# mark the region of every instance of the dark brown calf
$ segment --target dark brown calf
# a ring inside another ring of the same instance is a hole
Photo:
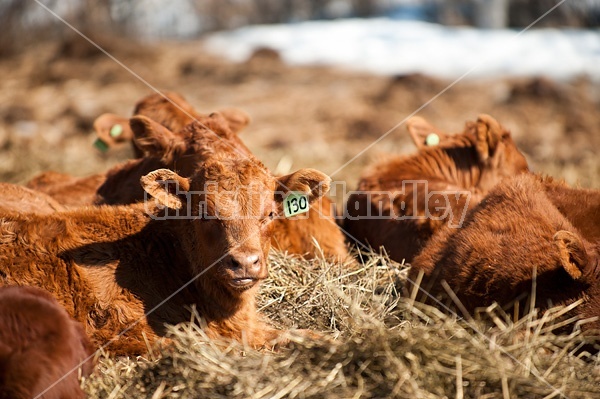
[[[393,260],[410,262],[436,232],[448,222],[457,228],[467,211],[475,206],[492,187],[505,178],[528,170],[527,162],[514,143],[509,132],[490,116],[481,114],[476,122],[468,122],[463,133],[452,136],[451,140],[445,137],[443,145],[428,147],[422,146],[419,152],[412,155],[395,157],[375,164],[368,168],[359,181],[357,192],[351,194],[347,202],[345,228],[351,237],[376,249],[383,246]]]
[[[541,179],[534,175],[524,174],[515,178],[506,180],[495,187],[477,207],[471,211],[460,229],[446,228],[435,235],[420,254],[414,259],[409,275],[409,280],[416,281],[420,270],[424,273],[423,288],[438,297],[446,297],[440,281],[445,280],[468,311],[472,312],[478,307],[488,306],[495,302],[503,305],[532,292],[534,269],[537,276],[535,306],[544,310],[553,305],[568,304],[582,298],[584,302],[572,311],[584,318],[600,316],[600,242],[589,242],[551,202]],[[587,323],[585,328],[600,328],[600,322]]]
[[[84,398],[85,396],[79,386],[77,369],[81,366],[83,375],[87,376],[92,372],[93,362],[90,358],[94,351],[92,346],[85,333],[81,324],[70,319],[67,313],[48,292],[32,287],[20,287],[14,286],[0,288],[0,399],[31,399],[43,393],[42,399]]]

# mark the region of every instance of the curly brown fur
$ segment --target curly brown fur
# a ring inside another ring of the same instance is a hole
[[[548,197],[553,204],[579,231],[589,242],[596,242],[600,241],[600,190],[596,189],[574,188],[561,181],[545,176],[547,177],[540,177]]]
[[[329,179],[318,171],[303,169],[277,180],[257,159],[235,157],[222,153],[204,161],[189,180],[167,169],[156,170],[142,177],[142,184],[163,209],[156,208],[152,201],[128,206],[83,207],[77,210],[42,215],[7,212],[0,214],[0,285],[24,284],[42,287],[51,292],[75,319],[82,322],[97,345],[110,343],[109,349],[116,353],[137,354],[146,352],[144,333],[151,344],[164,334],[164,323],[175,324],[190,319],[190,306],[196,307],[207,324],[209,335],[221,335],[245,341],[254,348],[266,345],[277,334],[258,318],[254,299],[259,282],[267,276],[267,256],[270,246],[273,216],[281,211],[281,201],[276,199],[275,190],[282,181],[292,182],[290,190],[307,192],[312,202],[319,197],[305,188],[321,185],[329,188]],[[207,184],[211,184],[217,191],[206,191]],[[177,191],[172,191],[172,183],[177,183]]]
[[[448,139],[440,146],[423,148],[416,154],[396,157],[374,164],[365,171],[359,182],[357,192],[351,194],[347,202],[347,216],[344,226],[352,238],[376,248],[383,246],[391,258],[400,262],[404,260],[410,262],[436,232],[446,224],[459,225],[466,212],[474,207],[493,186],[505,178],[528,170],[527,162],[515,145],[508,131],[500,126],[494,119],[486,115],[481,115],[476,122],[468,122],[463,133]],[[369,217],[368,214],[380,216],[377,218]]]
[[[494,302],[504,305],[518,297],[531,293],[535,269],[537,286],[534,306],[545,310],[552,305],[568,304],[579,299],[585,300],[583,306],[576,307],[574,312],[585,317],[600,316],[600,249],[597,242],[589,242],[582,235],[553,204],[547,195],[545,186],[536,175],[524,174],[503,182],[493,189],[477,207],[471,211],[460,229],[445,228],[433,237],[421,253],[414,260],[408,277],[414,282],[421,270],[424,274],[423,287],[436,296],[443,297],[445,293],[440,281],[445,280],[468,311],[472,312],[478,307],[488,306]],[[596,322],[586,326],[600,328],[600,323]]]

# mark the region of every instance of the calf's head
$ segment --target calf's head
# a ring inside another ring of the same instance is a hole
[[[197,112],[180,94],[173,92],[166,92],[148,95],[137,102],[133,114],[149,118],[173,132],[178,132],[191,122],[204,120],[208,116]],[[134,140],[134,132],[129,128],[129,119],[113,114],[108,113],[102,115],[95,120],[94,127],[97,137],[96,145],[100,150],[104,151]],[[225,108],[219,112],[227,126],[233,133],[238,133],[250,123],[250,116],[243,111],[235,108]],[[136,157],[140,157],[145,154],[135,145]]]
[[[211,156],[222,154],[228,154],[239,157],[253,156],[250,151],[229,127],[228,123],[220,113],[214,113],[189,124],[181,130],[174,131],[149,118],[142,116],[137,116],[130,119],[130,126],[134,134],[134,142],[147,158],[158,158],[169,168],[178,170],[184,176],[190,177],[202,163]]]
[[[288,192],[300,192],[306,194],[308,201],[313,202],[329,190],[330,178],[320,172],[310,169],[303,169],[289,175],[277,178],[273,177],[266,167],[253,157],[243,158],[227,154],[215,156],[205,161],[190,178],[185,178],[168,169],[159,169],[141,178],[143,189],[153,196],[160,205],[166,208],[165,212],[183,220],[175,220],[188,261],[192,266],[192,274],[203,274],[197,281],[206,290],[218,287],[236,297],[254,287],[268,275],[267,260],[272,234],[272,220],[283,214],[282,203]]]
[[[433,293],[445,293],[437,280],[445,279],[468,310],[488,306],[495,301],[504,306],[521,295],[531,293],[534,276],[536,280],[536,306],[546,310],[550,305],[567,304],[583,298],[585,303],[573,311],[586,317],[600,316],[600,256],[598,243],[586,241],[577,230],[553,205],[547,197],[543,187],[534,175],[523,174],[514,178],[505,180],[493,189],[479,205],[470,212],[461,228],[455,230],[447,229],[438,233],[414,260],[410,278],[415,279],[421,269],[427,278],[433,278],[436,283],[431,285]],[[599,303],[594,309],[590,304]]]
[[[163,92],[149,95],[140,100],[136,105],[133,114],[148,117],[164,126],[170,130],[177,132],[193,121],[204,119],[207,115],[200,113],[181,95],[175,92]],[[248,114],[241,110],[234,108],[224,108],[219,111],[227,123],[232,132],[237,133],[250,123],[250,118]]]

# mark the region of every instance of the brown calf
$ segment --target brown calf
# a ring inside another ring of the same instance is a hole
[[[191,176],[197,164],[201,163],[206,157],[216,154],[231,154],[252,158],[252,154],[236,134],[230,130],[220,114],[214,113],[202,120],[203,125],[211,130],[190,131],[189,126],[178,132],[172,132],[165,127],[147,118],[139,117],[131,119],[131,126],[134,132],[136,145],[145,153],[145,157],[114,168],[107,173],[106,181],[98,190],[98,203],[113,204],[125,204],[143,201],[144,194],[140,187],[134,184],[143,174],[157,168],[176,168],[182,176]],[[347,251],[343,235],[334,220],[331,198],[323,196],[312,204],[307,216],[290,219],[278,218],[274,223],[272,244],[275,249],[302,256],[308,259],[322,256],[320,251],[316,249],[312,239],[317,242],[325,257],[335,259],[343,259],[347,257]]]
[[[197,164],[202,162],[207,156],[217,153],[232,153],[242,156],[252,156],[251,152],[231,127],[236,118],[241,119],[238,128],[248,123],[239,112],[232,110],[227,118],[219,113],[214,113],[209,116],[201,116],[181,97],[175,93],[168,93],[169,97],[178,103],[186,111],[185,113],[157,94],[149,96],[136,105],[136,112],[151,115],[151,118],[133,118],[132,123],[137,126],[149,126],[142,129],[132,126],[131,134],[136,147],[145,157],[116,166],[105,174],[92,176],[86,179],[71,178],[70,185],[64,184],[54,187],[43,187],[37,182],[47,175],[56,176],[51,172],[28,184],[34,188],[41,188],[45,192],[51,192],[54,197],[72,206],[95,204],[128,204],[143,201],[144,192],[137,182],[141,176],[155,169],[164,168],[176,170],[183,176],[190,177]],[[274,223],[273,243],[274,248],[307,258],[320,257],[322,252],[325,257],[335,259],[343,259],[347,257],[347,250],[344,237],[334,220],[331,199],[324,195],[312,204],[307,217],[288,219],[279,218]],[[193,131],[187,128],[179,128],[191,120],[187,114],[192,113],[199,117],[199,122],[211,130]],[[78,185],[78,181],[85,183],[93,181],[98,185]],[[70,195],[80,190],[87,190],[87,194]],[[105,124],[108,130],[111,125],[109,116]],[[318,243],[320,250],[315,248],[313,239]]]
[[[586,318],[600,315],[600,242],[589,242],[582,235],[553,204],[548,197],[543,181],[535,175],[525,174],[508,179],[496,186],[476,208],[471,211],[460,229],[445,229],[434,236],[424,249],[414,260],[409,275],[409,280],[416,281],[420,270],[425,274],[422,287],[437,297],[445,297],[441,281],[445,280],[468,311],[473,312],[477,307],[490,306],[494,301],[503,306],[518,297],[531,293],[534,271],[537,275],[535,306],[544,310],[553,305],[568,304],[582,298],[585,302],[572,311]],[[585,325],[587,328],[600,328],[600,321]]]
[[[199,113],[176,92],[165,93],[178,107],[160,95],[147,96],[136,105],[134,114],[146,116],[162,125],[165,129],[156,128],[153,138],[135,135],[132,130],[129,136],[135,148],[152,161],[147,161],[152,166],[146,169],[132,162],[123,168],[123,173],[117,172],[118,167],[109,172],[106,183],[100,187],[99,192],[101,196],[100,203],[115,204],[131,203],[143,200],[143,193],[135,184],[136,190],[135,195],[129,195],[130,185],[120,183],[126,174],[136,180],[153,168],[163,168],[176,169],[184,176],[189,176],[187,165],[191,162],[201,162],[205,154],[194,154],[190,151],[173,152],[172,148],[185,141],[181,146],[193,150],[196,144],[206,139],[202,137],[189,137],[184,128],[192,121],[190,115],[194,116],[218,135],[207,138],[218,151],[229,152],[233,151],[249,156],[251,152],[236,134],[250,123],[248,115],[236,109],[224,109],[207,117]],[[348,255],[344,237],[334,220],[333,203],[329,197],[325,195],[312,204],[307,217],[296,217],[292,220],[280,218],[275,221],[272,244],[274,248],[311,259],[322,255],[315,247],[313,239],[317,242],[322,252],[327,258],[344,259]],[[148,140],[153,142],[152,146],[147,145]],[[162,162],[155,162],[157,157]],[[221,139],[219,143],[215,138]]]
[[[45,399],[84,398],[85,396],[78,383],[78,368],[82,367],[83,376],[87,376],[92,372],[93,362],[90,358],[94,351],[80,323],[71,320],[66,312],[48,292],[32,287],[21,287],[13,286],[0,288],[0,398],[21,399],[31,399],[39,396]]]
[[[565,182],[548,177],[540,177],[550,200],[584,236],[588,240],[593,242],[600,239],[600,191],[598,190],[569,187]],[[432,146],[453,147],[455,137],[444,132],[420,117],[412,117],[407,122],[407,129],[414,143],[419,150]]]
[[[105,176],[102,174],[93,175],[80,178],[57,172],[50,171],[44,172],[27,182],[25,186],[28,188],[47,195],[62,205],[68,207],[73,207],[90,204],[92,204],[97,200],[96,192],[97,188],[104,182]]]
[[[446,224],[459,225],[467,210],[473,208],[493,186],[505,178],[527,171],[528,167],[525,158],[517,149],[508,131],[501,127],[496,120],[487,115],[480,115],[477,122],[467,122],[464,133],[453,136],[447,144],[433,147],[422,147],[417,154],[395,157],[370,166],[360,179],[357,192],[351,194],[347,202],[345,227],[350,237],[375,248],[383,246],[393,260],[410,262],[436,231]]]
[[[136,103],[133,115],[145,116],[160,123],[169,130],[177,132],[193,121],[205,119],[207,115],[199,113],[179,94],[174,92],[166,92],[159,94],[152,94],[145,97]],[[132,144],[136,159],[141,157],[145,154],[135,145],[133,131],[129,128],[129,119],[113,114],[108,113],[102,115],[95,120],[94,125],[101,149],[108,149],[124,144]],[[237,134],[250,123],[250,116],[243,111],[233,108],[226,108],[219,111],[226,121],[231,131]]]
[[[553,204],[589,242],[596,242],[600,241],[600,190],[594,189],[573,188],[561,181],[557,181],[549,177],[541,178],[548,197]]]
[[[105,174],[99,174],[78,178],[68,175],[50,171],[42,173],[26,183],[26,187],[48,194],[62,204],[71,207],[91,204],[97,202],[96,191],[104,182]],[[205,120],[207,116],[199,113],[179,94],[172,92],[167,92],[163,95],[155,94],[143,98],[135,106],[134,115],[144,115],[158,121],[171,130],[178,131],[188,124],[195,120]],[[129,119],[112,114],[103,114],[95,120],[94,125],[98,138],[95,144],[98,148],[104,150],[124,144],[133,144],[133,132],[129,125]],[[221,110],[223,119],[234,133],[243,129],[250,121],[249,115],[242,111],[231,107]],[[134,144],[133,147],[136,158],[142,157],[144,152]]]
[[[306,169],[276,179],[257,159],[216,154],[197,166],[189,179],[165,169],[151,172],[141,178],[143,189],[157,200],[134,205],[89,207],[46,215],[0,214],[0,285],[27,284],[42,287],[51,292],[75,319],[83,323],[96,344],[104,344],[115,338],[109,349],[119,354],[137,354],[146,352],[145,335],[151,343],[165,334],[165,323],[176,324],[190,319],[190,307],[195,306],[205,323],[208,336],[224,336],[243,341],[254,347],[268,345],[278,334],[261,321],[256,311],[255,298],[259,283],[267,276],[267,259],[273,227],[271,220],[281,209],[280,199],[286,193],[274,194],[282,187],[307,194],[311,202],[328,190],[329,178],[318,171]],[[134,130],[143,129],[146,119],[137,116]],[[190,134],[203,128],[195,123],[189,126]]]

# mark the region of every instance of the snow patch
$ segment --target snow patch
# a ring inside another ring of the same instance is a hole
[[[251,26],[209,36],[205,43],[207,49],[238,62],[246,60],[257,47],[268,47],[279,51],[284,61],[293,65],[329,65],[387,75],[414,73],[418,72],[448,79],[454,79],[466,74],[471,78],[497,76],[524,76],[543,75],[558,79],[567,79],[581,75],[587,75],[595,80],[600,80],[600,30],[552,29],[534,29],[524,32],[509,29],[497,30],[482,30],[469,27],[449,27],[423,22],[394,20],[386,18],[350,19],[330,21],[315,21],[292,24]]]

